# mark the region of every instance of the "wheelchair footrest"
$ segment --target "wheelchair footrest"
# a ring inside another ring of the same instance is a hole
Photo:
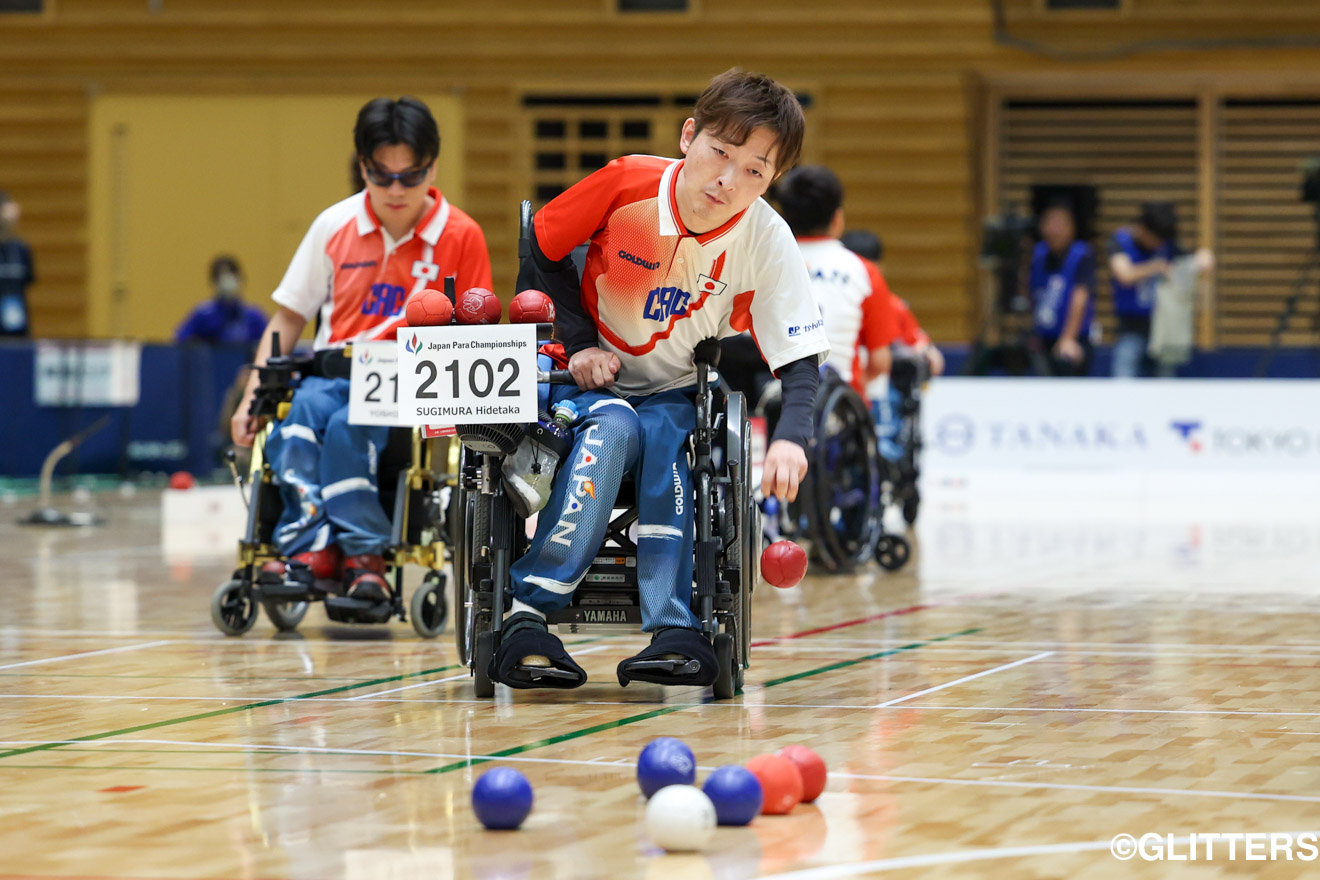
[[[310,588],[305,584],[299,582],[258,580],[256,586],[263,598],[281,602],[304,601],[319,601],[324,594],[314,588]]]
[[[524,674],[533,682],[543,679],[553,679],[567,681],[575,681],[581,678],[578,674],[568,670],[551,667],[529,666],[519,665],[514,668]]]
[[[392,604],[388,602],[373,603],[364,600],[338,596],[326,597],[325,604],[327,616],[333,621],[343,623],[361,623],[374,624],[388,622],[393,612]]]
[[[676,659],[658,660],[638,660],[632,661],[627,664],[629,672],[638,672],[655,671],[662,672],[668,675],[686,675],[695,674],[701,669],[701,663],[694,659]]]

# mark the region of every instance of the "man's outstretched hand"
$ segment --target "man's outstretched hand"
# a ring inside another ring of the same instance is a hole
[[[762,495],[766,497],[772,494],[784,501],[792,502],[796,500],[799,486],[808,469],[808,464],[805,453],[801,446],[789,440],[775,440],[769,447],[764,464],[762,486]]]

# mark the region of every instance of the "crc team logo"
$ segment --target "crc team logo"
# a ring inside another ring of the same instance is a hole
[[[408,353],[414,354],[418,354],[420,350],[419,340],[415,332],[411,338],[405,342],[405,348]]]
[[[1198,434],[1202,427],[1202,421],[1171,421],[1170,428],[1175,431],[1193,453],[1200,453],[1204,448],[1204,444]]]

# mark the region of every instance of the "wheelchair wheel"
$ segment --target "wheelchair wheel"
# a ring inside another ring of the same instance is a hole
[[[718,674],[713,687],[713,694],[716,699],[731,699],[740,687],[739,677],[741,666],[735,655],[735,642],[733,636],[726,632],[717,634],[714,639],[714,648],[718,663]]]
[[[878,540],[875,553],[876,561],[887,571],[896,571],[900,569],[908,562],[910,555],[910,546],[906,539],[898,535],[884,535]]]
[[[414,591],[410,603],[411,622],[418,635],[424,638],[434,638],[442,632],[447,621],[448,611],[445,587],[446,583],[444,573],[433,571],[426,575],[421,585]]]
[[[258,615],[258,602],[250,585],[239,579],[234,579],[220,585],[213,595],[211,603],[211,618],[216,627],[227,636],[239,636],[250,630],[255,623]]]
[[[806,518],[813,551],[830,572],[847,572],[871,558],[880,532],[882,471],[871,416],[861,398],[848,385],[836,380],[823,385],[816,413],[816,432],[809,469],[798,503],[805,504]]]
[[[474,644],[473,657],[474,697],[481,699],[486,699],[494,696],[494,683],[488,674],[495,652],[495,633],[487,629],[477,633]]]
[[[308,612],[309,603],[305,601],[283,601],[271,599],[263,599],[261,604],[267,616],[280,632],[289,632],[295,630]]]

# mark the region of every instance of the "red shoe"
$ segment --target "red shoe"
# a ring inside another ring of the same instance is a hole
[[[345,579],[349,585],[347,594],[350,598],[359,599],[374,603],[388,602],[391,596],[389,584],[384,578],[385,563],[382,557],[378,555],[363,554],[346,558],[344,562]]]
[[[308,567],[315,579],[338,579],[341,573],[342,555],[337,545],[332,544],[321,550],[304,552],[290,558],[289,562]],[[285,577],[287,570],[285,562],[277,560],[271,560],[262,565],[261,572],[276,575],[281,578]]]

